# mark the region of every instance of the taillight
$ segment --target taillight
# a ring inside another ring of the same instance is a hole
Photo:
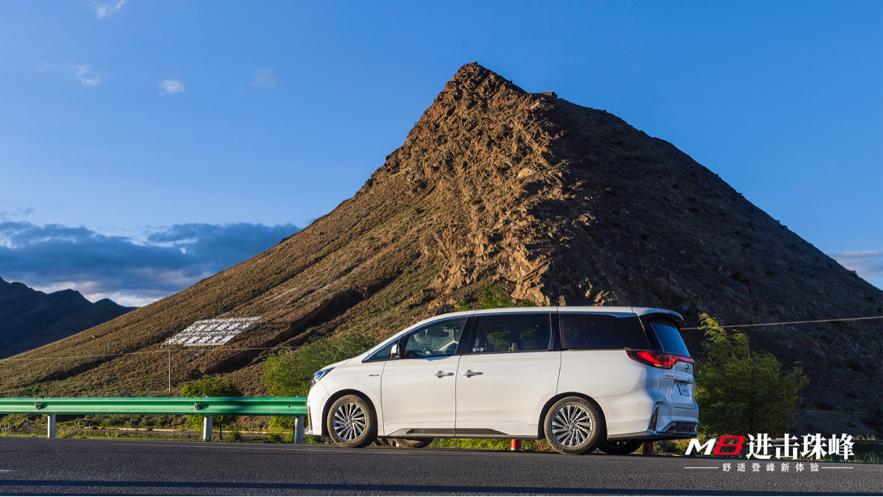
[[[665,369],[671,369],[674,364],[679,361],[687,362],[693,364],[693,359],[683,356],[663,352],[651,351],[643,351],[627,350],[626,352],[630,358],[638,362],[654,367]]]

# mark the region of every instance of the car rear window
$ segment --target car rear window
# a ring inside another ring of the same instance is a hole
[[[656,321],[651,321],[649,324],[659,341],[663,351],[688,357],[690,357],[689,352],[677,328],[670,324]]]
[[[561,345],[561,349],[601,349],[616,348],[649,349],[649,344],[638,316],[630,315],[620,317],[610,314],[578,313],[560,313],[559,318]]]

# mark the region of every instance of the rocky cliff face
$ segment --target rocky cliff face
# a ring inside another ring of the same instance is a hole
[[[132,310],[105,299],[92,304],[75,290],[64,290],[48,294],[34,290],[21,283],[9,283],[0,279],[0,359],[7,357],[54,342],[110,320]]]
[[[449,81],[397,151],[393,152],[353,198],[272,249],[173,296],[62,342],[64,350],[90,349],[107,353],[158,350],[159,343],[196,320],[219,317],[263,316],[263,324],[224,348],[179,353],[172,371],[181,380],[205,373],[234,371],[258,393],[257,365],[263,352],[234,349],[300,344],[308,337],[357,328],[382,338],[421,318],[451,309],[454,303],[476,293],[485,282],[497,281],[516,296],[544,305],[628,305],[670,308],[683,314],[694,327],[701,312],[708,312],[726,324],[755,323],[875,315],[883,313],[883,292],[864,282],[751,204],[718,177],[667,142],[650,137],[605,111],[582,107],[556,97],[555,93],[531,94],[476,64],[467,64]],[[878,323],[842,322],[820,325],[758,328],[751,332],[755,345],[775,352],[787,362],[802,361],[813,379],[808,396],[863,394],[879,387],[881,340]],[[103,361],[80,360],[52,366],[3,365],[8,384],[21,391],[55,391],[60,388],[111,394],[124,384],[114,376],[125,377],[129,390],[161,390],[166,367],[146,354]],[[693,351],[699,351],[699,332],[684,332]]]

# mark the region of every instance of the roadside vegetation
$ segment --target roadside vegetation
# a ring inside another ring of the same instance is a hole
[[[349,332],[334,336],[314,339],[296,349],[286,347],[268,356],[262,365],[264,385],[271,396],[279,397],[288,396],[304,396],[308,394],[313,373],[328,365],[356,356],[368,350],[378,343],[377,339],[358,332]],[[285,416],[274,416],[271,420],[271,427],[289,430],[293,428],[294,418]]]
[[[309,390],[313,373],[328,365],[359,355],[377,344],[378,340],[356,331],[328,337],[314,339],[296,349],[286,347],[275,353],[269,355],[263,364],[263,381],[271,396],[306,396]]]
[[[206,376],[201,379],[185,383],[182,388],[182,397],[241,397],[242,393],[235,382],[231,379],[224,379],[214,376]],[[238,416],[232,415],[214,415],[212,421],[213,427],[218,429],[219,440],[223,440],[223,429],[224,425],[228,425],[236,420]],[[202,415],[191,415],[186,417],[189,424],[196,430],[201,430],[204,422]]]
[[[797,406],[804,400],[797,393],[809,382],[799,366],[783,373],[781,363],[770,353],[750,350],[748,335],[736,330],[729,332],[720,326],[716,320],[706,314],[702,314],[700,330],[705,333],[704,354],[698,364],[696,380],[696,399],[700,406],[700,431],[711,438],[717,435],[766,433],[773,437],[781,436],[794,425]]]

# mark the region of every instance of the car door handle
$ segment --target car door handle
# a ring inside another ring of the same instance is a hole
[[[452,376],[455,374],[452,372],[443,371],[439,371],[433,375],[439,378],[441,378],[447,376]]]
[[[484,373],[480,372],[471,370],[467,370],[466,372],[461,373],[461,375],[467,377],[471,377],[477,375],[481,375]]]

